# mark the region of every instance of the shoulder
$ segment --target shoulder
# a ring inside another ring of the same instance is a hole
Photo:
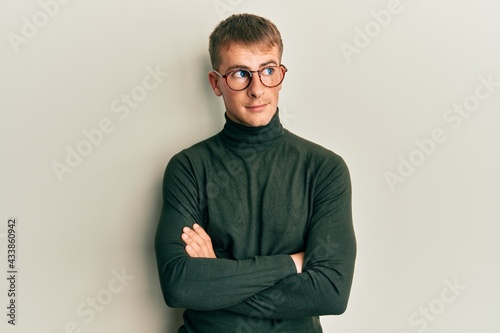
[[[177,153],[173,155],[168,164],[168,165],[177,164],[185,165],[186,164],[197,164],[202,161],[213,156],[218,151],[221,149],[221,143],[218,134],[216,134],[189,147],[184,149]]]
[[[287,143],[292,147],[298,151],[305,164],[306,172],[312,181],[313,186],[317,195],[326,195],[329,193],[349,193],[351,186],[351,179],[349,170],[345,161],[341,156],[329,149],[321,145],[305,139],[292,133],[287,130]]]
[[[307,140],[288,131],[288,143],[300,152],[307,166],[307,173],[311,176],[314,189],[315,197],[319,200],[326,198],[336,198],[342,195],[350,196],[351,188],[351,179],[348,167],[344,159],[339,155],[331,150],[311,141]]]
[[[188,180],[193,183],[206,172],[203,171],[207,168],[207,165],[211,164],[215,156],[219,154],[221,142],[217,134],[182,150],[172,156],[168,162],[164,171],[164,183],[169,182],[177,182],[181,179],[185,181]]]
[[[347,165],[342,157],[333,151],[319,144],[303,138],[285,129],[286,133],[286,138],[287,144],[298,152],[309,166],[316,168],[329,168],[327,169],[336,168],[347,169]]]

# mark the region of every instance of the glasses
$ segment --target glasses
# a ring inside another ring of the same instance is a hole
[[[285,74],[288,70],[283,64],[278,66],[269,66],[262,69],[253,71],[242,69],[235,69],[231,70],[224,75],[215,70],[213,70],[216,74],[225,79],[226,83],[230,89],[237,91],[241,91],[245,89],[249,86],[251,82],[253,77],[253,73],[257,73],[259,78],[261,82],[265,87],[272,88],[277,86],[281,84],[284,79]]]

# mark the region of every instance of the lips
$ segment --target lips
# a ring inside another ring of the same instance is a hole
[[[254,105],[246,106],[247,109],[251,111],[261,111],[268,105],[266,104],[261,104],[257,105]]]

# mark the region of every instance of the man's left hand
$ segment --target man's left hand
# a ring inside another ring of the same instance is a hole
[[[201,226],[195,223],[192,228],[187,227],[187,226],[183,228],[181,238],[186,244],[185,248],[188,255],[193,258],[217,258],[214,251],[210,236],[209,236]]]

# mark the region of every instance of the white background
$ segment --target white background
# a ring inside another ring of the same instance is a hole
[[[500,333],[499,201],[500,93],[500,6],[497,0],[402,0],[382,27],[370,12],[386,10],[390,1],[248,1],[244,0],[196,1],[70,1],[52,8],[52,16],[45,15],[39,1],[0,1],[0,218],[1,332],[152,332],[177,332],[180,312],[164,305],[159,286],[152,241],[161,206],[161,183],[165,166],[173,154],[221,130],[223,123],[223,104],[211,91],[205,77],[209,68],[208,35],[220,20],[236,12],[250,12],[270,18],[280,29],[285,45],[283,62],[289,69],[280,98],[282,123],[291,131],[343,155],[351,170],[355,227],[358,241],[356,270],[348,311],[341,316],[321,317],[325,332],[348,333],[478,332]],[[18,274],[17,326],[7,325],[6,237],[8,217],[18,217]],[[147,68],[168,74],[127,114],[113,111],[123,94],[140,93],[143,80],[148,74]],[[53,162],[64,164],[69,150],[79,147],[87,150],[80,163],[58,177]],[[96,129],[104,118],[113,128],[88,149],[83,131]],[[444,119],[451,107],[467,102],[472,111],[454,122]],[[93,297],[104,302],[92,317],[89,302]],[[435,128],[441,129],[441,143],[428,143]],[[386,178],[388,172],[398,176],[398,167],[403,174],[391,187]],[[481,85],[480,77],[497,82],[489,91]],[[114,276],[122,271],[131,279],[121,284]],[[342,47],[357,47],[357,53],[344,54]],[[371,28],[368,42],[358,31]],[[410,157],[417,167],[399,166]],[[426,155],[414,141],[427,142]],[[26,28],[27,22],[37,22],[36,31]],[[461,289],[452,291],[448,284],[459,284]]]

